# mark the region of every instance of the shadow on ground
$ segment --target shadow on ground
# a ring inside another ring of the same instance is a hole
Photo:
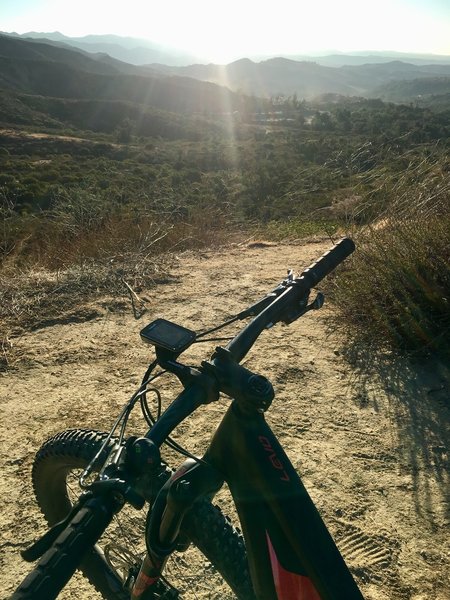
[[[390,420],[396,430],[399,466],[403,471],[411,474],[415,506],[418,514],[429,522],[431,527],[441,527],[447,525],[450,517],[448,495],[449,483],[449,463],[448,459],[450,411],[450,365],[439,360],[430,358],[420,361],[399,357],[387,351],[375,350],[368,350],[367,344],[355,344],[346,350],[346,357],[353,367],[355,375],[352,382],[357,402],[362,406],[369,406],[377,412],[388,411]],[[381,406],[380,402],[386,402],[383,398],[387,398],[387,406]],[[376,394],[380,387],[385,394]]]

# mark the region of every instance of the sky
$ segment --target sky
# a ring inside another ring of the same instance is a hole
[[[205,59],[222,62],[250,55],[307,54],[341,51],[385,50],[450,55],[450,0],[275,0],[126,0],[121,2],[112,0],[0,0],[0,31],[23,33],[28,31],[59,32],[69,36],[110,33],[147,39],[171,48],[182,49]]]

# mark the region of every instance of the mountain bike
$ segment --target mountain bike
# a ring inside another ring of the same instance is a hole
[[[264,417],[275,396],[271,381],[240,364],[262,332],[279,323],[290,324],[311,310],[321,308],[325,297],[320,293],[310,302],[311,289],[355,250],[354,242],[346,237],[298,276],[289,270],[287,277],[266,296],[221,324],[200,333],[163,319],[156,319],[141,331],[141,339],[154,346],[155,358],[146,371],[141,386],[128,401],[108,433],[85,430],[68,430],[49,439],[38,452],[31,473],[38,503],[51,528],[21,554],[26,561],[39,561],[12,596],[12,600],[50,600],[56,597],[78,568],[107,600],[179,598],[193,590],[201,570],[206,578],[206,596],[196,591],[199,597],[275,600],[360,600],[364,598],[298,475]],[[170,436],[174,429],[202,405],[217,401],[221,393],[232,400],[203,457],[191,455]],[[181,354],[196,342],[229,340],[225,346],[218,346],[210,358],[193,367],[180,361]],[[176,376],[184,389],[162,412],[161,395],[153,383],[166,372]],[[242,532],[212,503],[225,481],[231,493]],[[149,428],[144,436],[126,436],[131,412],[138,405]],[[181,467],[172,471],[160,457],[163,443],[186,457]],[[233,338],[214,337],[220,329],[242,320],[250,320]],[[199,561],[189,552],[196,547],[205,557]],[[155,396],[155,408],[151,409],[150,394]],[[148,517],[140,516],[145,505]]]

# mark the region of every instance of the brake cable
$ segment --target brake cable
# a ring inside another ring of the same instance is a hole
[[[240,315],[237,315],[217,326],[204,331],[196,335],[196,340],[193,342],[196,343],[198,339],[199,338],[204,337],[204,336],[219,330],[239,320],[240,320]],[[217,338],[218,341],[221,338]]]

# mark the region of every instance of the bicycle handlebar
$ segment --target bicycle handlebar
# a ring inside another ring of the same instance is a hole
[[[355,250],[354,242],[349,238],[343,238],[340,242],[311,265],[297,278],[282,285],[278,290],[275,299],[271,300],[267,306],[226,346],[237,362],[240,362],[251,348],[262,331],[279,321],[283,319],[283,314],[288,314],[291,310],[298,311],[293,320],[303,313],[299,311],[302,301],[306,301],[311,288],[320,281],[333,270]],[[266,304],[261,300],[262,305]]]
[[[352,239],[348,238],[343,238],[331,249],[324,254],[315,262],[306,269],[301,275],[305,280],[309,288],[313,287],[320,281],[329,274],[355,250],[355,245]]]
[[[263,330],[282,320],[284,315],[297,311],[294,318],[301,316],[305,311],[310,290],[314,286],[333,270],[355,250],[355,243],[349,238],[344,238],[301,273],[300,277],[283,282],[276,292],[269,294],[266,300],[260,301],[261,310],[229,343],[226,348],[232,358],[239,363],[251,348]],[[166,410],[147,435],[154,442],[159,446],[175,427],[202,404],[209,402],[216,398],[210,397],[208,377],[207,373],[203,372],[197,382],[187,387]]]

